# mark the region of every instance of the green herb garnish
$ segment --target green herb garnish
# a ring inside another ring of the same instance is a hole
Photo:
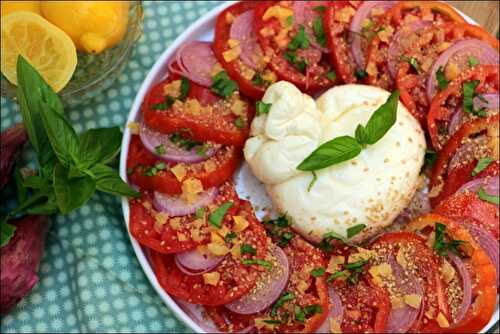
[[[294,17],[295,16],[291,15],[287,17],[286,22],[288,27],[291,27],[293,25],[294,21]]]
[[[229,243],[230,242],[237,237],[237,234],[235,232],[231,232],[227,234],[224,237],[225,242]]]
[[[222,222],[228,210],[233,206],[233,202],[225,202],[219,207],[210,214],[208,218],[209,222],[209,223],[218,228],[222,227]]]
[[[200,219],[204,217],[205,215],[205,208],[201,207],[197,209],[196,208],[195,217],[198,219]]]
[[[252,79],[252,83],[257,86],[268,86],[271,82],[262,78],[262,76],[258,73],[256,73]]]
[[[483,117],[487,116],[485,108],[478,109],[478,110],[474,108],[473,98],[477,96],[475,90],[481,81],[477,80],[472,80],[463,84],[463,110],[471,114],[479,117]]]
[[[314,34],[319,45],[323,47],[326,47],[327,43],[326,35],[324,30],[323,23],[321,17],[317,17],[313,22],[313,26],[312,26]]]
[[[303,25],[299,25],[299,27],[297,33],[293,39],[292,39],[288,45],[288,49],[294,51],[300,48],[301,49],[305,49],[309,47],[310,43],[307,36],[305,32],[305,29]]]
[[[461,256],[461,255],[457,247],[465,241],[458,240],[454,240],[446,236],[446,225],[435,222],[435,240],[433,245],[433,249],[437,251],[440,256],[447,256],[449,251],[451,251],[457,255]],[[445,239],[450,239],[449,242]]]
[[[161,155],[165,154],[166,153],[166,149],[164,145],[162,144],[161,144],[155,147],[155,153]]]
[[[237,117],[234,121],[234,125],[238,128],[241,129],[245,126],[245,122],[241,116]]]
[[[412,57],[408,57],[403,55],[402,57],[401,55],[401,60],[406,62],[412,66],[414,70],[418,73],[420,72],[420,67],[418,62],[416,58]]]
[[[475,66],[479,64],[479,60],[473,56],[469,56],[468,59],[468,63],[469,67],[471,67]]]
[[[299,59],[295,51],[287,51],[283,53],[283,55],[284,59],[302,73],[304,73],[307,66],[307,62],[303,59]]]
[[[319,277],[324,275],[326,270],[322,267],[317,267],[319,268],[316,268],[311,271],[311,275],[315,277]]]
[[[233,95],[233,93],[239,89],[238,84],[234,81],[230,79],[226,71],[222,70],[215,75],[212,79],[212,83],[211,87],[212,91],[223,98],[227,98]]]
[[[278,244],[280,247],[284,247],[293,239],[294,235],[293,233],[289,232],[283,232],[285,233],[281,234],[280,239],[278,243]]]
[[[271,103],[265,103],[261,101],[257,101],[256,104],[256,112],[257,116],[263,115],[264,114],[268,114],[272,105]]]
[[[331,81],[335,81],[336,79],[336,72],[332,70],[333,71],[328,71],[326,74],[327,79],[329,79]]]
[[[259,265],[264,267],[268,269],[271,269],[273,264],[268,261],[263,260],[259,259],[243,259],[242,262],[243,264],[248,265]]]
[[[330,275],[327,279],[327,281],[328,283],[336,279],[337,278],[341,277],[346,275],[346,273],[342,271],[338,271]]]
[[[277,314],[277,310],[282,307],[285,303],[294,299],[295,297],[293,293],[289,292],[285,292],[281,294],[281,295],[271,308],[271,316],[275,317]]]
[[[436,72],[436,74],[435,74],[438,85],[439,90],[441,91],[445,89],[448,85],[450,81],[446,79],[443,68],[441,65]]]
[[[500,205],[499,202],[499,196],[495,195],[491,195],[487,193],[483,187],[480,187],[477,193],[479,198],[482,200],[493,204]]]
[[[353,226],[347,229],[347,237],[350,238],[354,236],[363,230],[367,226],[364,224],[359,224],[354,226]]]
[[[356,70],[354,74],[355,76],[358,80],[362,80],[366,78],[367,76],[368,78],[368,74],[365,70],[359,69],[357,70]]]
[[[476,176],[477,175],[482,171],[488,167],[493,161],[496,161],[493,158],[489,157],[485,157],[479,159],[474,169],[471,173],[472,176]]]
[[[183,150],[189,151],[193,149],[194,147],[198,146],[203,145],[203,143],[198,141],[193,140],[188,138],[184,138],[180,133],[174,133],[169,136],[169,140],[180,148],[185,149]]]
[[[313,172],[312,170],[312,179],[308,186],[307,191],[310,192],[310,191],[315,183],[316,183],[317,179],[317,175],[314,170]]]
[[[240,247],[241,254],[247,254],[256,255],[256,249],[250,245],[248,244],[242,244]]]

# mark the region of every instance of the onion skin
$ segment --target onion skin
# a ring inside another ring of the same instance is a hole
[[[254,10],[249,10],[244,12],[235,18],[230,28],[230,38],[240,41],[241,52],[240,57],[243,63],[254,70],[258,69],[258,62],[263,56],[262,51],[257,41],[257,39],[253,29],[254,15]]]
[[[167,213],[170,217],[174,217],[190,215],[195,213],[197,209],[207,206],[212,203],[213,203],[218,194],[218,190],[215,186],[198,194],[198,199],[193,203],[188,203],[183,199],[179,196],[166,194],[155,191],[153,204],[156,210]]]
[[[210,270],[217,266],[224,258],[224,256],[212,256],[201,254],[198,250],[194,249],[189,251],[182,252],[175,255],[176,260],[176,264],[179,264],[189,270]]]
[[[193,41],[191,42],[187,42],[180,46],[174,58],[169,62],[168,67],[171,72],[181,75],[198,84],[205,87],[210,87],[212,83],[211,72],[217,61],[211,47],[211,42]],[[176,64],[178,68],[175,67]]]
[[[330,324],[330,320],[333,319],[340,325],[342,324],[344,310],[342,302],[338,294],[332,286],[328,286],[329,299],[330,297],[329,313],[323,324],[316,330],[316,333],[331,333]]]
[[[456,255],[450,252],[448,255],[450,259],[459,273],[461,277],[462,284],[463,298],[456,317],[455,322],[458,323],[463,319],[469,308],[471,304],[472,298],[472,287],[471,278],[469,273],[463,261]]]
[[[0,190],[6,185],[10,178],[11,170],[15,161],[16,157],[19,153],[20,150],[27,139],[26,130],[25,132],[24,126],[20,123],[6,130],[0,134],[0,149],[1,153],[0,162]]]

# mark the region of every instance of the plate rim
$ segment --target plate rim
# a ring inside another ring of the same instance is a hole
[[[168,59],[172,56],[179,45],[188,40],[194,35],[205,29],[213,30],[215,25],[215,20],[218,14],[231,5],[240,1],[224,1],[206,13],[191,24],[184,32],[177,36],[174,40],[162,53],[155,62],[142,82],[140,87],[134,99],[125,124],[121,147],[119,172],[122,179],[127,182],[127,172],[126,163],[131,136],[131,132],[127,125],[136,120],[141,108],[142,101],[150,87],[164,76]],[[169,294],[165,292],[159,283],[153,270],[141,246],[133,237],[130,233],[129,224],[129,206],[127,197],[122,197],[121,201],[122,211],[127,232],[135,254],[144,273],[152,286],[163,302],[176,317],[197,333],[206,333],[176,302]],[[498,294],[497,296],[497,307],[490,321],[480,333],[488,333],[492,331],[499,320]],[[468,23],[480,26],[477,22],[451,5]]]

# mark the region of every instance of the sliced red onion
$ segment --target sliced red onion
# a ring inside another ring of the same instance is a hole
[[[449,251],[448,255],[454,266],[460,275],[461,277],[463,288],[463,296],[461,304],[454,319],[454,323],[459,323],[463,319],[470,307],[472,300],[472,285],[470,275],[464,263],[460,257],[450,252]]]
[[[453,113],[450,118],[450,121],[448,125],[448,135],[450,135],[450,136],[456,132],[460,127],[463,121],[464,116],[465,116],[462,108],[461,107],[457,107],[453,112]]]
[[[343,316],[343,305],[340,297],[333,287],[329,286],[328,289],[330,304],[329,313],[323,324],[316,330],[316,333],[331,333],[330,324],[330,320],[334,320],[340,325],[342,324]]]
[[[305,32],[312,47],[324,53],[328,53],[330,52],[329,48],[321,46],[317,41],[312,28],[313,23],[316,18],[321,17],[319,13],[313,9],[317,6],[324,4],[324,2],[320,1],[294,1],[292,7],[293,14],[294,20],[294,26],[297,27],[303,24]]]
[[[175,256],[178,262],[183,266],[188,269],[196,271],[203,270],[209,270],[215,267],[223,260],[224,256],[214,256],[210,254],[203,254],[195,249],[193,250],[177,253]]]
[[[485,176],[487,177],[473,179],[460,187],[457,193],[466,191],[473,192],[477,192],[481,187],[489,194],[498,196],[500,192],[499,189],[499,180],[498,176]]]
[[[488,256],[491,260],[493,265],[495,266],[497,279],[497,289],[500,285],[500,265],[499,258],[500,260],[499,252],[499,248],[498,241],[489,233],[484,229],[476,225],[472,224],[466,224],[465,226],[470,233],[478,243]]]
[[[404,26],[400,28],[394,35],[389,45],[388,52],[388,67],[390,74],[393,79],[396,77],[398,69],[398,65],[400,61],[400,56],[404,54],[405,51],[402,46],[402,41],[407,38],[408,35],[417,31],[423,29],[432,25],[434,23],[431,21],[420,20]]]
[[[458,68],[468,68],[468,60],[471,55],[479,61],[479,64],[499,64],[499,53],[488,44],[478,39],[467,39],[458,41],[444,51],[434,63],[431,69],[430,74],[427,80],[427,97],[430,102],[436,93],[436,87],[437,83],[436,74],[440,67],[444,69],[452,58],[458,63],[462,65]]]
[[[25,130],[23,124],[20,123],[8,129],[7,129],[0,134],[0,147],[1,151],[0,166],[0,190],[6,185],[10,178],[12,168],[16,159],[16,157],[20,152],[23,145],[27,139],[27,135]]]
[[[214,267],[208,268],[201,270],[194,270],[187,268],[180,263],[178,257],[174,257],[174,261],[178,269],[185,274],[191,276],[197,276],[210,271],[214,269],[217,266],[215,265]]]
[[[212,203],[215,199],[218,193],[218,188],[212,187],[198,194],[196,202],[192,203],[188,203],[177,195],[170,195],[158,192],[155,191],[154,196],[153,204],[156,210],[167,213],[170,217],[183,216],[195,213],[197,209],[204,207]]]
[[[249,10],[236,17],[233,22],[230,29],[230,38],[240,41],[241,52],[240,57],[243,63],[253,69],[257,69],[260,59],[262,59],[263,55],[262,51],[257,41],[253,26],[254,20],[254,10]]]
[[[251,314],[259,312],[267,308],[278,298],[287,284],[289,275],[289,265],[287,256],[281,248],[273,245],[271,250],[274,258],[279,265],[279,267],[274,266],[272,270],[263,272],[258,282],[252,290],[241,298],[235,301],[225,305],[230,311],[240,314]]]
[[[494,110],[499,108],[499,94],[497,93],[491,93],[487,94],[482,94],[482,99],[476,96],[473,100],[473,104],[475,109],[479,109],[483,108],[491,110]],[[497,59],[497,64],[498,62],[498,57]]]
[[[212,78],[211,74],[214,67],[217,63],[215,56],[211,47],[211,42],[195,41],[184,43],[180,48],[179,48],[174,59],[171,60],[168,67],[171,72],[179,74],[198,84],[206,87],[210,87],[212,83]],[[176,63],[179,69],[174,68]]]
[[[149,151],[163,160],[171,162],[197,163],[206,160],[211,157],[217,152],[221,145],[217,144],[205,144],[207,148],[203,150],[203,154],[199,154],[200,146],[195,147],[189,151],[183,149],[172,142],[169,138],[170,135],[161,133],[150,128],[142,122],[139,134],[143,144]],[[165,153],[159,154],[157,148],[163,146]]]
[[[381,8],[387,11],[391,7],[396,3],[393,1],[365,1],[357,10],[351,22],[350,29],[352,33],[351,36],[352,43],[351,44],[351,51],[354,57],[356,63],[358,67],[364,69],[366,65],[365,62],[365,55],[364,51],[361,46],[362,38],[360,35],[362,31],[362,25],[365,19],[370,18],[372,9],[377,8]]]

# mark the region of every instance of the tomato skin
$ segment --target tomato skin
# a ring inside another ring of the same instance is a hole
[[[253,106],[247,101],[247,110],[243,112],[243,117],[244,126],[240,129],[233,123],[238,117],[227,110],[220,110],[228,107],[223,107],[224,101],[213,93],[209,88],[203,87],[193,82],[190,82],[190,89],[187,98],[197,100],[203,106],[213,106],[212,111],[208,112],[202,112],[194,114],[183,111],[177,111],[173,108],[162,110],[155,110],[152,106],[164,102],[165,98],[163,88],[165,85],[181,77],[173,75],[151,88],[144,101],[142,108],[143,120],[149,127],[163,133],[169,134],[179,132],[187,133],[190,138],[200,141],[212,141],[217,143],[242,147],[248,136],[250,123],[254,113]]]
[[[451,195],[460,188],[463,184],[472,179],[471,172],[476,165],[476,161],[466,166],[451,173],[447,173],[448,164],[460,147],[466,138],[469,138],[478,133],[496,128],[498,132],[499,113],[485,118],[478,118],[463,124],[459,130],[453,134],[441,151],[439,152],[437,160],[433,168],[430,183],[430,188],[432,193],[435,186],[442,189],[434,196],[430,197],[431,204],[434,208],[445,198]],[[492,166],[488,171],[492,173],[498,175],[498,170],[496,173]]]
[[[448,21],[460,23],[466,23],[465,19],[451,6],[439,1],[401,1],[392,9],[390,14],[392,21],[398,25],[398,26],[404,24],[404,11],[405,11],[417,8],[420,10],[422,17],[436,12],[440,14],[448,20]]]
[[[474,275],[473,280],[473,291],[476,296],[463,319],[458,323],[446,329],[446,332],[457,333],[475,333],[480,331],[489,321],[496,307],[496,296],[497,292],[496,283],[496,271],[494,266],[488,256],[476,242],[466,229],[456,222],[443,216],[435,214],[429,214],[418,218],[407,226],[407,230],[412,231],[417,231],[429,227],[434,227],[436,222],[446,225],[446,232],[452,239],[464,241],[467,245],[466,250],[468,256],[466,260],[471,265],[467,268]]]
[[[129,176],[130,181],[144,190],[157,191],[164,193],[173,195],[182,193],[182,184],[170,170],[157,171],[156,175],[150,176],[145,175],[144,172],[150,167],[161,161],[145,148],[138,136],[134,135],[130,142],[127,163],[127,168],[134,171]],[[220,152],[216,153],[213,157],[203,162],[192,164],[186,164],[187,173],[185,178],[194,177],[200,180],[204,189],[220,185],[232,178],[235,171],[238,168],[241,157],[241,152],[237,149],[233,147],[222,147]],[[216,163],[216,169],[207,171],[206,166],[212,162]],[[176,164],[168,166],[172,167]]]
[[[427,119],[427,126],[432,142],[433,147],[438,150],[442,149],[448,140],[451,140],[447,136],[440,138],[438,121],[449,122],[453,112],[452,106],[447,108],[447,101],[451,98],[461,100],[463,99],[463,83],[474,80],[479,80],[480,84],[476,88],[476,92],[481,93],[499,92],[499,69],[497,65],[478,65],[462,73],[454,80],[442,91],[436,94],[432,101]]]
[[[228,50],[227,42],[230,38],[230,32],[231,24],[226,21],[226,16],[229,12],[235,17],[249,10],[253,10],[256,6],[256,2],[250,1],[242,1],[227,8],[218,15],[215,26],[214,47],[213,45],[214,53],[218,60],[231,78],[237,81],[240,89],[243,94],[256,100],[260,100],[264,94],[266,87],[253,84],[252,81],[245,78],[240,70],[238,61],[226,62],[222,53]]]

